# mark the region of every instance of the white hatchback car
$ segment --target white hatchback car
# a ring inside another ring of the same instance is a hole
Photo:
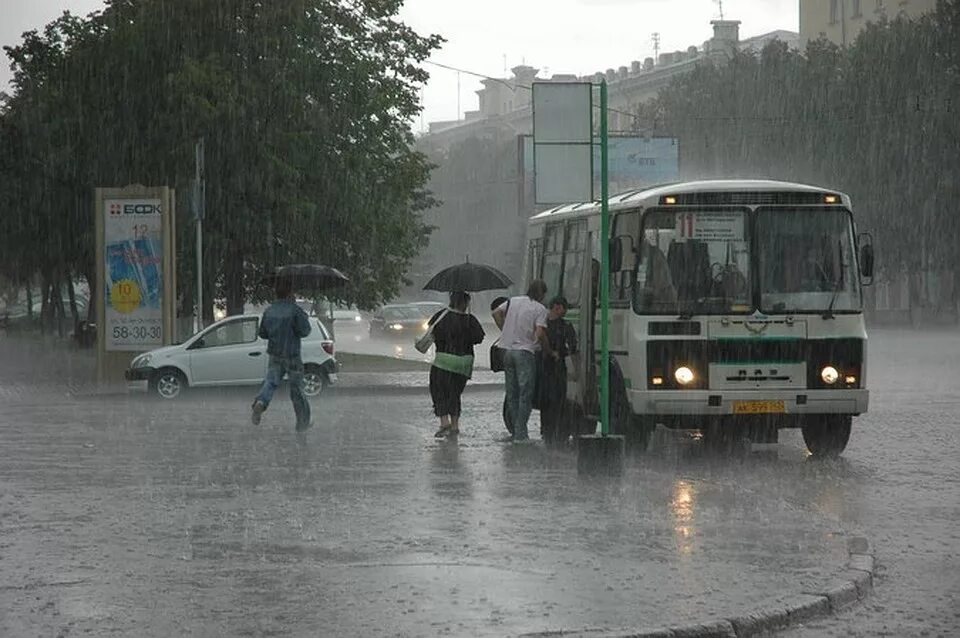
[[[176,399],[188,387],[214,387],[253,386],[261,384],[265,376],[268,360],[267,341],[257,336],[261,316],[249,314],[229,317],[214,324],[187,339],[184,343],[157,349],[134,357],[126,374],[127,382],[146,382],[149,390],[164,399]],[[334,341],[325,326],[314,316],[310,320],[311,334],[302,339],[302,357],[304,364],[304,393],[311,398],[321,394],[325,387],[336,383],[338,366],[334,356]]]

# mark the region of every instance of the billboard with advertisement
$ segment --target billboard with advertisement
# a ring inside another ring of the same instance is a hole
[[[162,203],[160,199],[103,199],[103,240],[104,347],[106,351],[141,351],[164,345],[164,237]]]
[[[680,181],[679,158],[679,146],[676,138],[652,138],[640,136],[610,136],[608,146],[609,186],[611,195],[631,189]],[[532,184],[534,176],[533,136],[522,136],[522,151],[521,165],[523,169],[524,181]],[[599,193],[600,168],[599,147],[599,139],[595,139],[593,147],[594,192]]]

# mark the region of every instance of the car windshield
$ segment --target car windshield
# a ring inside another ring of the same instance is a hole
[[[415,319],[420,319],[423,315],[421,311],[414,307],[394,307],[392,308],[385,308],[383,311],[383,319],[390,321],[397,321]]]
[[[415,306],[421,316],[431,316],[445,307],[445,305],[441,303],[426,302],[417,304]]]
[[[761,309],[765,312],[798,312],[855,311],[861,308],[861,293],[856,268],[852,223],[848,212],[841,210],[805,209],[785,210],[760,210],[757,218],[756,231],[760,265]]]
[[[750,269],[749,230],[745,211],[738,210],[652,211],[645,216],[641,233],[640,257],[634,289],[634,304],[637,312],[690,314],[707,313],[745,313],[750,311],[751,274]]]

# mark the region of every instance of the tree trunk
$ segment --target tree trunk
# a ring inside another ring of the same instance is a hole
[[[245,294],[243,283],[243,256],[239,250],[232,248],[228,254],[225,266],[225,288],[227,307],[227,315],[232,316],[242,314],[244,310],[244,302]]]
[[[29,276],[25,283],[26,298],[27,308],[27,316],[29,321],[33,321],[33,297],[31,284]]]
[[[79,316],[79,312],[76,301],[76,296],[72,274],[68,272],[67,275],[67,287],[69,300],[69,304],[74,327],[75,331],[79,326],[80,319]]]
[[[41,279],[42,297],[40,318],[41,334],[46,335],[50,326],[51,298],[51,287],[47,274],[41,274]]]
[[[84,274],[84,277],[88,285],[89,290],[89,294],[87,314],[87,321],[92,324],[96,324],[97,318],[96,310],[97,308],[97,297],[99,286],[99,282],[96,281],[95,270],[91,273],[88,269]]]
[[[214,308],[215,288],[216,278],[214,269],[210,267],[205,267],[203,275],[203,293],[204,299],[202,313],[204,326],[209,326],[214,320]]]
[[[52,299],[56,328],[58,337],[64,338],[64,325],[66,318],[66,314],[62,296],[62,284],[59,276],[55,276],[53,286],[53,295]]]

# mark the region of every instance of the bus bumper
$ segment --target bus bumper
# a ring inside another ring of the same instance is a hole
[[[823,414],[858,415],[867,412],[870,392],[866,389],[837,389],[839,390],[747,391],[672,390],[649,390],[627,391],[635,414],[684,417],[689,416],[723,416],[761,414],[765,416]],[[744,412],[751,408],[760,408],[755,412]]]

